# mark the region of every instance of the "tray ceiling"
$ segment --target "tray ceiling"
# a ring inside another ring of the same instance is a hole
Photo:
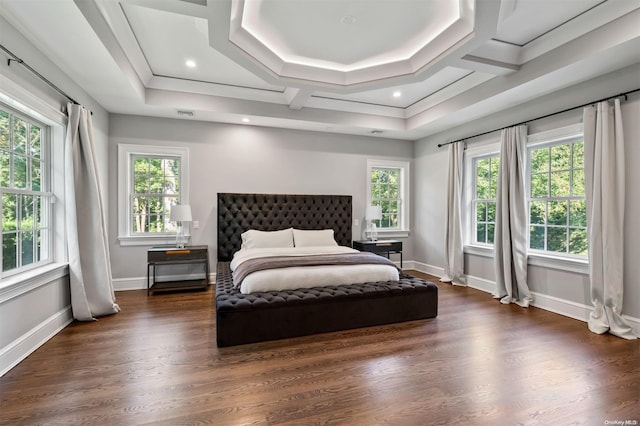
[[[640,0],[457,0],[345,0],[337,1],[315,0],[294,1],[278,0],[74,0],[2,0],[0,13],[109,112],[178,118],[179,109],[194,112],[188,119],[240,123],[247,118],[254,125],[369,135],[376,129],[382,137],[416,139],[639,62],[640,34]]]

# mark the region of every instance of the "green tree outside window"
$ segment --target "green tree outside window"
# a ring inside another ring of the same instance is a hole
[[[8,110],[0,109],[0,186],[2,214],[2,271],[7,272],[42,262],[43,249],[48,243],[47,233],[46,202],[48,198],[46,183],[43,179],[44,171],[49,166],[43,154],[44,143],[43,136],[43,126],[24,117],[19,116]]]
[[[401,170],[398,168],[374,168],[371,169],[371,204],[375,206],[380,206],[382,211],[382,219],[374,221],[379,229],[397,229],[400,225],[401,187]]]
[[[581,139],[530,149],[529,238],[531,249],[574,255],[585,256],[588,251],[586,232],[586,208],[584,174],[584,144]]]
[[[473,201],[474,215],[474,238],[476,243],[493,244],[494,240],[495,224],[496,200],[498,180],[499,160],[499,155],[490,155],[492,156],[478,158],[474,162],[475,192]]]
[[[133,168],[132,215],[133,233],[160,233],[175,232],[175,223],[169,221],[171,206],[179,203],[180,197],[180,160],[172,157],[138,156],[133,156]]]

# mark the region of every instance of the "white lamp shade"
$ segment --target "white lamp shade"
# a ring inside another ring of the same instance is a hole
[[[175,205],[171,206],[170,217],[170,221],[181,222],[188,222],[192,221],[192,217],[190,205],[185,204],[183,205]]]
[[[366,209],[366,219],[369,220],[378,220],[382,219],[382,211],[380,206],[368,206]]]

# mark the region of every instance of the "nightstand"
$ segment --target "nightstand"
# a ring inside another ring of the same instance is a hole
[[[400,255],[400,267],[402,270],[402,241],[396,240],[379,240],[375,241],[363,240],[358,241],[353,241],[352,246],[356,250],[370,252],[378,254],[385,254],[388,259],[391,253],[398,254]]]
[[[192,289],[201,289],[206,290],[208,285],[209,271],[208,245],[201,246],[186,246],[183,248],[176,248],[175,246],[153,247],[148,250],[147,256],[148,260],[147,269],[147,286],[148,294],[154,291],[170,291]],[[158,267],[172,266],[182,265],[202,265],[204,271],[193,273],[190,269],[186,276],[179,276],[167,274],[172,279],[164,281],[158,281],[157,272]]]

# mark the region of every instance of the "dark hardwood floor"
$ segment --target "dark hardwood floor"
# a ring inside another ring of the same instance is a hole
[[[4,425],[69,424],[112,425],[150,424],[157,425],[205,424],[226,425],[266,424],[429,425],[586,425],[638,424],[640,420],[640,342],[592,334],[584,323],[532,307],[525,310],[515,305],[502,305],[483,292],[439,283],[439,316],[434,319],[220,349],[216,347],[213,291],[148,295],[143,290],[117,293],[122,312],[91,323],[73,323],[0,379],[0,423]]]

